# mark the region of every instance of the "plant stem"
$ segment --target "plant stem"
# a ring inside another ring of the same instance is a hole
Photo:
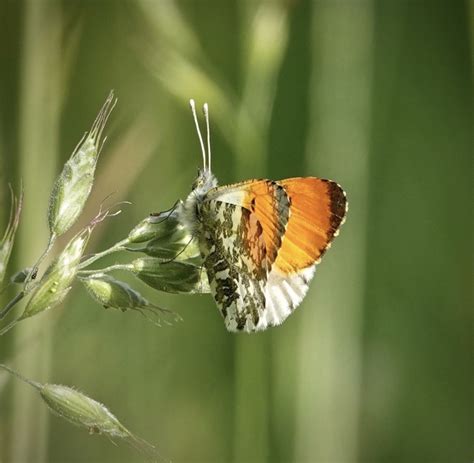
[[[18,302],[25,296],[25,293],[26,292],[22,291],[14,297],[4,308],[0,313],[0,320],[2,320]]]
[[[267,141],[270,117],[275,96],[276,83],[287,44],[288,16],[283,2],[243,2],[241,6],[246,39],[243,59],[244,87],[238,113],[236,134],[233,145],[236,154],[237,178],[251,178],[252,175],[263,176],[268,173],[268,150]],[[268,393],[270,391],[271,333],[263,333],[256,337],[237,337],[235,341],[234,360],[235,382],[234,413],[234,437],[233,460],[237,462],[243,461],[264,463],[270,461],[269,451],[271,438],[270,429],[271,398]],[[271,47],[261,47],[260,37],[263,30],[272,30],[274,37]]]
[[[104,251],[97,253],[93,255],[88,259],[87,259],[79,265],[79,270],[87,267],[96,261],[106,256],[119,251],[123,251],[127,250],[126,246],[130,243],[129,239],[125,238]]]
[[[360,461],[359,453],[361,364],[362,347],[361,328],[365,291],[368,198],[371,107],[370,96],[374,44],[372,40],[374,2],[369,1],[343,5],[336,2],[315,2],[313,8],[313,68],[311,84],[311,113],[307,157],[311,171],[340,181],[349,194],[348,223],[342,227],[341,234],[314,283],[317,288],[307,296],[306,309],[301,314],[297,379],[297,404],[294,461],[334,461],[350,463]],[[349,281],[347,285],[340,284]]]
[[[0,364],[0,368],[6,371],[15,377],[37,389],[41,389],[41,385],[25,377],[18,372],[12,369],[6,365],[1,363]]]
[[[56,235],[52,233],[49,237],[47,246],[37,261],[31,269],[26,278],[24,283],[24,287],[25,293],[28,291],[30,283],[37,271],[39,267],[43,261],[47,256],[51,250],[56,240]]]
[[[97,274],[102,273],[108,273],[112,271],[119,270],[131,270],[132,266],[133,265],[127,264],[116,264],[102,269],[88,270],[81,270],[77,273],[79,277],[84,276]]]
[[[52,0],[26,0],[23,6],[23,34],[21,54],[21,76],[20,89],[18,173],[25,183],[25,205],[18,233],[18,252],[15,257],[22,264],[43,251],[44,244],[49,238],[48,230],[42,226],[45,222],[45,213],[57,168],[60,117],[63,84],[61,73],[63,66],[61,55],[62,46],[59,2]],[[38,463],[47,463],[49,419],[46,409],[32,392],[25,388],[12,388],[10,435],[15,437],[9,443],[9,460],[17,462],[34,461]],[[45,383],[49,375],[52,355],[52,329],[50,316],[44,316],[32,323],[19,324],[15,327],[13,349],[23,345],[36,337],[38,341],[33,349],[25,349],[15,358],[14,367],[29,377],[34,377]]]

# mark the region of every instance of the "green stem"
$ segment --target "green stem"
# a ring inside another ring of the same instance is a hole
[[[117,270],[130,270],[134,267],[130,264],[116,264],[102,269],[88,270],[81,270],[77,273],[79,277],[84,276],[97,274],[104,273],[108,273]]]
[[[18,372],[12,369],[6,365],[1,363],[0,364],[0,368],[6,371],[15,377],[24,382],[39,390],[40,388],[41,390],[41,384],[33,381],[25,377]]]
[[[371,102],[371,85],[374,42],[373,36],[375,2],[349,3],[342,8],[335,2],[315,2],[312,11],[312,71],[310,104],[311,112],[308,128],[307,161],[311,171],[340,180],[350,194],[349,229],[344,226],[335,246],[314,283],[314,288],[305,301],[306,309],[314,307],[319,309],[302,311],[299,325],[296,380],[295,436],[293,461],[334,461],[352,463],[360,461],[360,425],[366,411],[361,405],[360,398],[364,367],[362,362],[366,296],[366,285],[367,231],[368,198],[371,181],[369,163],[373,141],[371,127],[373,116]],[[347,281],[351,283],[341,287],[341,281]]]
[[[18,302],[25,296],[25,293],[26,292],[22,291],[14,297],[5,307],[0,313],[0,320],[2,320]]]
[[[17,319],[15,319],[1,329],[0,330],[0,336],[2,336],[15,326],[19,320]]]
[[[115,244],[109,248],[101,252],[95,254],[88,259],[87,259],[79,265],[79,269],[83,269],[83,268],[87,267],[96,261],[102,258],[115,252],[127,250],[126,246],[130,243],[129,239],[125,238]]]
[[[47,0],[29,0],[22,3],[22,32],[20,64],[20,80],[18,86],[20,101],[18,116],[18,166],[16,170],[31,194],[22,214],[22,226],[18,228],[16,262],[27,262],[34,256],[41,255],[46,241],[52,247],[52,238],[42,225],[45,221],[44,205],[48,205],[51,186],[54,182],[57,170],[60,126],[63,95],[62,89],[67,88],[64,79],[63,35],[64,31],[61,20],[61,2]],[[13,388],[9,406],[11,419],[8,426],[12,436],[22,436],[8,440],[1,450],[4,460],[8,451],[9,461],[34,461],[38,463],[46,463],[49,459],[47,454],[49,439],[49,417],[45,408],[26,388]],[[52,348],[53,330],[50,317],[44,316],[32,323],[18,324],[13,332],[12,349],[22,346],[29,340],[37,338],[35,345],[16,356],[14,366],[25,375],[46,383],[49,374],[53,352]],[[29,289],[33,286],[32,273],[29,278]],[[47,256],[40,257],[39,263]]]
[[[25,293],[28,291],[30,283],[34,276],[37,272],[39,267],[51,250],[56,240],[56,236],[54,233],[49,236],[48,245],[30,271],[27,276],[24,283],[24,289]]]

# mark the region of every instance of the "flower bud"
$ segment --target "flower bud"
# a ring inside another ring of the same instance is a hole
[[[86,428],[91,433],[101,433],[106,434],[112,437],[125,438],[129,437],[130,433],[108,409],[102,404],[96,401],[74,389],[63,385],[47,384],[43,384],[40,388],[40,392],[41,396],[51,410],[56,414],[74,424]]]
[[[192,236],[187,228],[180,223],[176,217],[167,213],[163,213],[158,216],[152,216],[148,217],[138,224],[131,232],[128,237],[130,242],[135,243],[141,243],[147,241],[142,247],[131,247],[127,248],[129,251],[142,252],[149,256],[167,260],[173,259],[201,261],[200,253],[197,241]]]
[[[135,310],[139,312],[156,325],[161,326],[159,314],[172,314],[176,322],[180,317],[171,311],[160,308],[149,301],[138,292],[125,282],[116,279],[109,275],[102,273],[98,273],[87,277],[81,278],[81,280],[91,297],[106,308],[113,308],[122,310],[124,312],[128,310]],[[148,317],[145,312],[150,315]]]
[[[109,410],[105,405],[70,387],[53,384],[41,384],[39,390],[40,394],[43,399],[52,412],[73,424],[87,429],[90,434],[103,434],[113,438],[119,438],[124,440],[134,448],[142,452],[154,460],[160,456],[157,450],[154,446],[130,432]]]
[[[49,309],[61,303],[69,291],[78,270],[78,266],[92,231],[92,227],[88,227],[77,235],[69,242],[61,253],[48,268],[41,279],[38,284],[34,289],[31,297],[27,304],[23,313],[18,320],[21,320],[32,316]]]
[[[102,133],[108,118],[116,102],[112,91],[111,92],[98,115],[89,133],[85,135],[76,149],[64,166],[63,170],[54,185],[50,198],[48,214],[48,220],[51,236],[58,236],[64,234],[75,222],[81,213],[92,188],[97,160],[102,144]]]
[[[97,302],[107,308],[115,308],[124,311],[137,308],[145,307],[151,305],[148,300],[126,283],[118,280],[104,273],[99,273],[80,279],[89,293]]]
[[[19,198],[16,198],[10,186],[11,196],[12,200],[11,204],[10,219],[4,234],[0,241],[0,285],[3,281],[5,276],[6,270],[13,246],[16,232],[19,223],[23,200],[23,191],[21,191]]]
[[[201,262],[200,250],[197,241],[188,232],[184,230],[178,230],[166,237],[158,237],[147,242],[146,245],[139,250],[151,257],[158,258],[162,260],[172,260],[176,259],[180,261],[191,260],[197,263]]]
[[[131,231],[128,236],[129,241],[132,243],[142,243],[158,237],[168,236],[180,228],[183,228],[175,214],[169,212],[165,212],[157,215],[150,215],[137,224]]]
[[[30,380],[6,365],[0,363],[0,368],[6,371],[15,377],[36,389],[49,408],[53,413],[75,425],[82,427],[88,430],[90,434],[104,434],[111,438],[117,438],[122,439],[135,449],[141,451],[151,460],[155,461],[162,458],[158,451],[154,446],[130,432],[104,405],[73,388],[67,386],[54,384],[40,383]]]
[[[145,257],[134,260],[130,265],[130,269],[137,277],[148,285],[158,290],[171,293],[209,293],[210,290],[206,272],[203,268],[190,263],[173,261],[162,262],[162,260],[150,257]]]

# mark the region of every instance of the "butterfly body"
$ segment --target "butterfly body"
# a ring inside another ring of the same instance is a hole
[[[247,181],[225,186],[217,186],[217,181],[210,170],[210,149],[208,125],[208,162],[199,130],[205,168],[200,172],[187,199],[181,204],[178,215],[198,242],[213,297],[223,317],[228,330],[234,332],[242,331],[249,332],[259,331],[282,323],[301,302],[306,294],[316,266],[330,245],[345,217],[347,206],[346,194],[337,183],[314,177],[300,177],[274,181],[264,179]],[[207,106],[205,106],[206,121],[208,121]]]

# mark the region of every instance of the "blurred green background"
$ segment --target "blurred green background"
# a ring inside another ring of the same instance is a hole
[[[254,336],[228,334],[210,296],[173,296],[154,292],[135,283],[152,301],[179,311],[185,321],[172,327],[157,328],[135,313],[103,311],[77,286],[61,308],[22,323],[0,340],[0,361],[8,362],[31,379],[72,385],[105,404],[136,434],[158,445],[162,454],[176,462],[468,462],[474,458],[472,338],[472,68],[473,6],[466,1],[272,1],[114,1],[0,0],[0,226],[5,227],[9,208],[8,181],[18,190],[22,179],[25,191],[25,206],[10,271],[29,265],[39,256],[47,241],[46,208],[53,180],[92,121],[111,87],[120,99],[106,130],[108,139],[99,162],[97,179],[83,220],[93,218],[101,201],[113,191],[115,200],[132,200],[122,215],[99,226],[88,252],[102,250],[119,240],[149,212],[163,210],[187,195],[200,162],[200,152],[187,99],[210,103],[214,171],[222,184],[250,178],[313,175],[335,179],[346,189],[351,210],[340,236],[317,271],[307,299],[282,326]],[[86,433],[51,415],[31,388],[0,375],[0,462],[142,462],[144,457],[125,446]],[[129,256],[113,255],[103,263],[125,262]],[[11,287],[1,295],[3,304],[13,295]]]

